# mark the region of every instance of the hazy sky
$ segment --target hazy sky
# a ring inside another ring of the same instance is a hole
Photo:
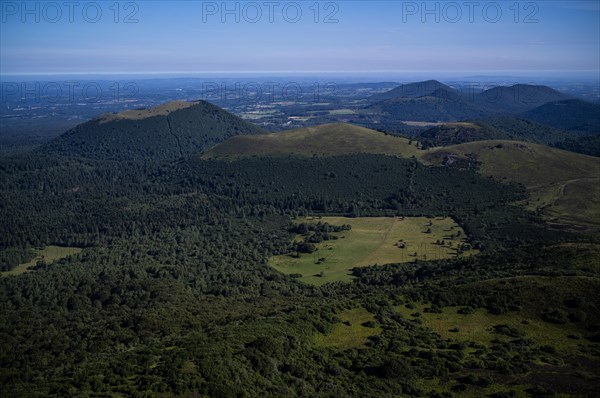
[[[178,1],[123,1],[29,2],[1,0],[0,41],[0,74],[83,73],[229,72],[351,71],[545,71],[600,70],[600,1],[485,1],[429,2],[391,1],[287,1],[226,2]]]

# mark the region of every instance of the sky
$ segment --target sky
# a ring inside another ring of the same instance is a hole
[[[263,73],[380,73],[392,71],[430,71],[494,73],[534,73],[544,71],[599,73],[600,68],[600,1],[428,1],[258,1],[254,2],[168,1],[0,1],[0,75],[70,74]]]

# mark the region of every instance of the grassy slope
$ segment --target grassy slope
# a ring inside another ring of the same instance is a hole
[[[430,163],[439,163],[449,154],[465,157],[472,154],[482,163],[481,172],[485,175],[492,176],[501,180],[516,181],[526,186],[531,195],[529,206],[533,209],[541,209],[545,215],[561,223],[589,226],[598,226],[600,222],[600,159],[594,157],[583,155],[535,144],[509,141],[479,141],[431,150],[421,156],[423,160]]]
[[[28,268],[36,265],[38,261],[43,261],[48,264],[66,257],[79,253],[83,249],[72,247],[46,246],[43,250],[36,249],[38,255],[31,261],[17,266],[9,271],[0,273],[1,276],[18,275],[28,271]]]
[[[362,326],[367,322],[372,322],[376,323],[374,315],[370,313],[363,307],[360,307],[345,311],[338,315],[341,321],[335,325],[333,331],[325,335],[321,334],[315,335],[314,340],[315,345],[319,347],[340,349],[357,348],[364,347],[368,338],[381,333],[381,327],[377,325],[374,327]]]
[[[328,124],[319,126],[298,129],[280,133],[252,136],[238,136],[214,147],[204,153],[203,158],[233,159],[242,157],[259,156],[282,156],[289,155],[312,156],[332,156],[359,153],[368,153],[394,155],[409,157],[417,154],[418,150],[415,145],[410,144],[408,139],[388,135],[372,130],[347,124]]]
[[[332,225],[351,224],[352,230],[335,233],[340,239],[325,241],[317,245],[318,251],[311,254],[303,254],[298,258],[287,255],[273,256],[269,263],[279,271],[288,274],[303,274],[301,280],[307,283],[319,285],[334,281],[351,281],[350,271],[353,267],[380,264],[412,262],[418,259],[442,259],[456,256],[456,246],[465,241],[465,235],[461,228],[450,218],[428,219],[424,217],[405,218],[375,217],[349,218],[341,217],[323,217],[319,219],[302,219],[297,222],[326,222]],[[402,249],[394,245],[402,239],[406,247]],[[436,240],[446,240],[445,246],[436,245]],[[455,239],[449,236],[461,231],[461,236]],[[462,254],[467,255],[476,254],[475,249]],[[432,233],[424,233],[429,227]],[[326,259],[317,264],[320,258]],[[452,241],[452,247],[448,246]],[[319,276],[323,270],[323,276]],[[432,225],[428,226],[430,220]]]
[[[511,141],[479,141],[421,151],[404,138],[391,136],[368,129],[346,124],[331,124],[271,134],[251,136],[237,136],[212,148],[202,156],[206,159],[232,159],[255,156],[332,156],[356,153],[368,153],[394,155],[405,157],[416,156],[426,163],[439,164],[447,153],[463,157],[473,154],[482,164],[481,173],[503,180],[519,182],[526,186],[531,196],[528,206],[533,210],[540,210],[548,219],[561,224],[575,225],[596,230],[600,223],[600,159],[531,143]]]

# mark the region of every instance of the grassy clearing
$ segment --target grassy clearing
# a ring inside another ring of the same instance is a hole
[[[317,334],[314,338],[314,342],[316,346],[326,348],[347,349],[364,347],[370,336],[374,336],[381,333],[381,327],[377,325],[373,314],[369,313],[365,308],[361,307],[347,310],[338,315],[341,321],[335,325],[333,331],[327,335]],[[366,323],[372,323],[365,327]]]
[[[262,109],[253,111],[243,113],[239,115],[242,118],[246,120],[258,120],[263,118],[272,116],[278,113],[278,111],[277,110],[265,109]]]
[[[57,260],[79,253],[83,249],[72,247],[47,246],[43,249],[36,249],[37,255],[34,259],[29,262],[21,264],[9,271],[0,273],[2,276],[17,275],[27,272],[29,267],[35,266],[40,261],[44,261],[47,265]]]
[[[460,126],[478,129],[481,127],[473,123],[467,122],[435,122],[413,121],[402,121],[402,123],[409,126],[424,127],[450,126],[455,126],[459,127]]]
[[[333,110],[329,111],[329,114],[332,115],[347,115],[356,114],[356,111],[355,111],[351,109],[335,109],[337,110]]]
[[[165,116],[172,112],[197,105],[197,102],[177,101],[172,101],[148,109],[128,110],[115,114],[111,113],[103,114],[100,118],[101,123],[117,120],[139,120],[156,116]]]
[[[503,391],[514,390],[519,398],[531,396],[524,390],[539,385],[551,391],[586,391],[594,383],[589,364],[597,361],[593,342],[585,338],[592,333],[581,323],[556,324],[542,321],[542,313],[546,307],[559,307],[568,298],[579,297],[582,303],[569,311],[584,311],[588,317],[594,317],[597,312],[594,298],[598,290],[595,278],[583,277],[550,277],[524,276],[490,279],[486,281],[469,283],[457,288],[467,290],[477,285],[490,292],[505,288],[505,294],[517,297],[523,306],[520,310],[498,315],[494,315],[481,308],[470,314],[459,314],[460,307],[443,307],[440,314],[424,312],[431,304],[415,303],[409,307],[403,305],[395,308],[407,319],[419,319],[423,327],[428,328],[450,342],[475,342],[489,348],[497,341],[507,342],[512,356],[520,354],[519,346],[510,342],[517,338],[525,339],[531,348],[550,347],[556,350],[556,355],[549,354],[548,359],[542,354],[532,361],[530,371],[510,376],[500,382],[494,375],[480,369],[464,368],[460,375],[473,374],[479,376],[491,376],[496,381],[486,388],[472,385],[461,386],[467,389],[459,392],[461,397],[480,397]],[[461,382],[454,376],[418,380],[418,385],[423,391],[452,392]],[[495,325],[507,325],[510,331],[518,333],[520,337],[511,337],[494,331]],[[468,347],[463,350],[466,357],[478,358],[477,347]],[[590,375],[589,380],[579,374]],[[570,396],[564,393],[555,396]],[[581,388],[572,386],[582,384]],[[590,249],[596,248],[590,244]]]
[[[319,285],[334,281],[351,281],[350,270],[355,267],[412,262],[419,260],[432,260],[449,258],[457,256],[457,247],[467,241],[464,232],[451,218],[439,218],[431,219],[423,217],[361,217],[357,218],[335,217],[326,217],[318,218],[310,217],[296,220],[297,223],[328,223],[332,225],[350,224],[353,229],[333,234],[339,239],[326,241],[317,244],[317,251],[311,254],[302,254],[298,257],[287,255],[273,256],[269,264],[284,274],[300,274],[303,282]],[[477,250],[467,250],[461,256],[475,255]],[[444,246],[435,242],[444,240]]]
[[[540,319],[530,317],[520,312],[514,312],[498,315],[491,314],[486,310],[481,308],[470,314],[460,314],[456,312],[462,307],[446,307],[442,309],[442,313],[428,313],[423,310],[429,305],[417,304],[413,310],[401,305],[395,308],[407,318],[411,318],[417,313],[424,326],[431,329],[445,339],[462,342],[474,341],[488,346],[494,339],[503,340],[510,340],[514,338],[493,332],[493,326],[498,325],[507,325],[524,333],[524,337],[534,340],[537,345],[551,345],[564,354],[572,354],[577,353],[584,355],[582,340],[570,339],[569,335],[579,334],[580,330],[576,325],[570,324],[559,325],[546,322]]]

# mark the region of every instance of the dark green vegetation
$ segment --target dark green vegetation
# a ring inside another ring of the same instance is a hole
[[[0,272],[4,272],[9,271],[13,269],[20,264],[26,263],[34,258],[36,254],[34,250],[29,248],[13,248],[11,249],[7,249],[0,252]]]
[[[466,123],[448,123],[430,128],[420,134],[418,138],[422,146],[426,148],[452,145],[475,141],[501,139],[510,139],[510,136],[503,131],[481,123]]]
[[[546,103],[523,114],[525,118],[547,125],[570,131],[575,131],[591,135],[596,135],[600,134],[600,105],[573,99]]]
[[[531,210],[543,215],[551,221],[577,228],[589,228],[597,232],[600,219],[598,181],[600,177],[600,162],[595,158],[531,143],[498,140],[509,135],[488,124],[460,122],[439,125],[424,132],[422,145],[405,139],[346,124],[325,125],[279,133],[264,135],[234,137],[212,148],[203,155],[203,159],[215,159],[228,160],[251,157],[276,157],[283,160],[285,156],[306,157],[327,157],[363,153],[393,155],[405,158],[411,156],[426,163],[452,165],[459,160],[455,167],[463,167],[465,162],[485,176],[490,176],[502,181],[509,181],[522,184],[528,189],[529,198],[523,202]],[[515,126],[523,125],[524,137],[535,136],[537,124],[523,120],[516,124],[519,119],[494,119],[499,126],[510,126],[517,131]],[[439,146],[441,144],[450,146],[419,151],[417,147]],[[466,143],[451,146],[454,141]],[[483,140],[487,137],[495,140]],[[293,177],[302,180],[302,176]]]
[[[415,159],[364,153],[325,157],[250,157],[223,161],[202,159],[194,143],[182,148],[184,159],[170,147],[153,157],[143,157],[138,147],[124,147],[119,140],[103,141],[103,159],[95,155],[99,138],[80,129],[81,147],[68,137],[36,154],[0,158],[0,258],[9,263],[31,259],[29,248],[44,246],[80,247],[83,251],[21,275],[0,278],[0,396],[167,396],[252,397],[543,396],[558,392],[571,397],[599,395],[599,246],[594,236],[547,227],[537,214],[513,203],[528,200],[526,187],[481,176],[475,158],[460,155],[440,166],[426,166]],[[310,215],[359,217],[387,216],[453,217],[481,254],[472,257],[355,268],[353,282],[309,286],[268,266],[271,256],[287,252],[295,229],[292,219]],[[91,129],[115,123],[141,123],[147,119],[91,123]],[[210,115],[197,122],[212,127]],[[438,327],[444,322],[452,324],[448,331]],[[153,116],[159,125],[165,117]],[[214,135],[214,143],[226,137]],[[198,128],[201,137],[210,133]]]
[[[496,112],[514,113],[521,112],[540,106],[552,101],[566,100],[568,96],[558,91],[546,86],[523,84],[517,84],[512,86],[500,86],[492,88],[474,96],[474,102],[478,103],[490,110]]]
[[[470,122],[448,123],[432,127],[419,134],[418,139],[425,147],[444,146],[459,144],[469,142],[487,140],[516,140],[548,145],[558,145],[568,139],[580,139],[581,134],[574,132],[569,132],[521,118],[505,116],[475,120]]]
[[[460,93],[447,89],[441,88],[433,92],[417,97],[397,97],[388,99],[369,106],[363,112],[367,114],[387,115],[395,120],[406,121],[428,121],[432,122],[445,121],[455,121],[480,118],[490,115],[492,113],[484,106],[486,102],[478,103]]]
[[[592,136],[585,136],[576,138],[572,138],[564,140],[565,141],[558,142],[553,145],[558,148],[570,151],[584,154],[597,157],[600,157],[600,135],[596,135]]]
[[[580,131],[568,131],[546,125],[524,118],[504,116],[475,120],[468,122],[462,122],[446,123],[432,127],[418,133],[416,138],[423,148],[427,148],[439,146],[446,146],[476,141],[491,140],[516,140],[547,145],[577,153],[600,157],[600,134],[590,135]],[[596,123],[595,132],[600,132],[600,123]]]
[[[158,161],[171,161],[188,156],[236,135],[262,133],[261,129],[205,101],[199,101],[192,103],[176,101],[150,109],[126,111],[118,114],[107,114],[78,126],[36,150],[36,154],[49,155],[76,156],[93,159],[131,161],[149,160]]]
[[[512,141],[478,141],[430,150],[423,155],[423,159],[438,164],[452,163],[460,159],[470,159],[480,163],[479,169],[482,174],[503,181],[510,181],[523,184],[529,192],[529,198],[523,204],[557,223],[584,228],[589,227],[591,231],[597,233],[600,222],[600,159],[535,144]]]

